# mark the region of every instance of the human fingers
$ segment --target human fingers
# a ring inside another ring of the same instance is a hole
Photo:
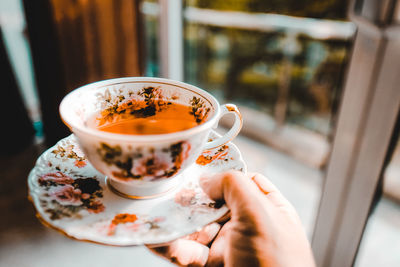
[[[221,228],[221,225],[218,223],[211,223],[199,231],[190,235],[186,237],[186,239],[192,240],[204,245],[208,245],[216,236]]]
[[[236,220],[249,223],[250,229],[257,221],[257,211],[264,207],[263,201],[264,195],[253,181],[245,174],[241,172],[231,170],[229,171],[201,177],[200,184],[204,192],[212,199],[219,201],[224,200],[231,212],[233,220]]]
[[[206,267],[215,267],[224,266],[224,254],[226,251],[228,244],[228,237],[229,233],[231,230],[231,222],[229,221],[222,227],[212,244],[209,251],[209,255]]]
[[[261,174],[254,172],[248,172],[247,174],[253,181],[264,194],[270,194],[268,193],[279,191],[273,183],[267,178]]]
[[[228,212],[224,215],[215,221],[221,225],[223,225],[228,221],[231,219],[231,213],[229,209]]]
[[[178,239],[166,246],[150,248],[151,251],[159,256],[163,257],[178,265],[183,266],[204,266],[208,259],[209,251],[208,247],[195,241],[186,239]]]
[[[210,243],[215,237],[218,233],[221,227],[221,225],[217,223],[211,223],[199,231],[188,236],[183,239],[177,240],[164,246],[159,247],[155,247],[150,245],[148,248],[158,255],[166,258],[171,261],[181,265],[186,265],[187,262],[192,265],[200,265],[206,260],[204,255],[206,254],[204,250],[208,250],[201,245],[206,245]],[[191,242],[182,242],[181,240],[193,241],[198,243],[198,244]]]
[[[224,172],[211,175],[203,175],[200,179],[200,185],[205,193],[212,199],[217,200],[224,200],[228,206],[232,211],[232,207],[238,199],[249,199],[256,193],[260,194],[260,191],[254,182],[251,181],[244,173],[236,171],[231,170],[231,171]]]
[[[249,177],[251,177],[251,179],[257,186],[262,193],[276,206],[292,206],[289,202],[281,193],[277,188],[268,178],[261,174],[257,173],[248,173]]]

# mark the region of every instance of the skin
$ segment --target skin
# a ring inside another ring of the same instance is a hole
[[[180,266],[253,266],[286,267],[295,266],[316,267],[310,246],[299,218],[294,208],[268,179],[262,175],[257,173],[244,174],[236,171],[230,171],[200,178],[200,185],[210,198],[216,200],[224,200],[231,211],[231,218],[222,225],[215,223],[209,225],[199,232],[173,242],[168,245],[150,249],[155,253],[166,258]]]

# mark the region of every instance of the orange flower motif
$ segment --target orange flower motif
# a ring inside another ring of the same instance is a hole
[[[201,155],[197,158],[196,162],[197,164],[202,165],[203,165],[203,166],[208,164],[212,162],[213,161],[213,157],[209,155],[203,156],[205,155]]]
[[[116,225],[121,224],[123,224],[131,222],[135,222],[137,220],[137,216],[135,214],[131,214],[125,213],[123,214],[117,214],[112,221],[112,224]]]
[[[83,160],[76,160],[74,163],[75,166],[79,168],[81,168],[86,166],[86,162]]]
[[[116,227],[120,224],[131,223],[135,222],[138,218],[137,217],[135,214],[131,214],[125,213],[123,214],[117,214],[113,219],[110,225],[109,224],[107,235],[109,235],[110,236],[115,234]]]
[[[215,160],[219,160],[217,159],[224,160],[228,153],[229,152],[225,150],[229,147],[225,145],[223,145],[218,151],[213,154],[215,155],[205,154],[201,155],[197,158],[196,163],[203,166],[208,164]]]

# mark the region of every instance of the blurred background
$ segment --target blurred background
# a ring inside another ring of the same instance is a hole
[[[340,124],[345,116],[352,117],[352,113],[340,114],[340,106],[362,105],[356,101],[345,104],[346,93],[351,61],[357,51],[356,38],[361,35],[359,19],[348,15],[352,8],[376,26],[397,25],[400,20],[400,6],[398,1],[295,0],[159,0],[78,0],[68,1],[46,0],[0,0],[1,57],[3,105],[4,120],[2,130],[3,140],[0,165],[0,206],[3,213],[0,223],[0,266],[109,266],[113,264],[129,266],[170,266],[167,262],[152,255],[143,248],[114,248],[72,241],[41,225],[35,217],[34,209],[27,199],[26,178],[36,159],[45,150],[70,133],[58,116],[58,105],[65,94],[82,85],[99,80],[128,76],[166,77],[184,81],[209,91],[223,103],[230,102],[238,105],[245,121],[241,135],[235,140],[250,170],[263,173],[272,180],[297,209],[311,241],[317,219],[325,205],[319,199],[331,194],[326,182],[336,179],[328,170],[336,137],[341,135]],[[360,224],[353,224],[361,230],[350,264],[356,266],[400,266],[400,149],[398,106],[396,116],[389,134],[390,144],[384,145],[384,155],[375,159],[380,170],[375,183],[369,182],[373,192],[368,193],[371,200],[363,200],[368,207],[368,217]],[[379,21],[365,10],[378,9],[385,17]],[[340,210],[343,206],[332,204],[331,209],[342,217]],[[230,118],[224,118],[220,132],[231,123]],[[318,261],[320,266],[331,266],[325,261]],[[348,194],[345,185],[340,193]],[[383,53],[376,61],[381,62]],[[372,88],[372,82],[365,87]]]

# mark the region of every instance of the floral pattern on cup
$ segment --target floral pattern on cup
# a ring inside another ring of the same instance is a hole
[[[174,178],[185,172],[196,160],[203,150],[222,146],[232,140],[240,131],[242,124],[242,117],[238,109],[232,104],[221,105],[213,96],[206,91],[192,85],[177,81],[159,78],[145,77],[128,77],[101,81],[83,86],[69,93],[60,104],[60,114],[63,120],[76,136],[81,146],[94,168],[109,178],[108,183],[121,195],[131,198],[149,198],[158,196],[173,189],[179,184],[179,180]],[[211,143],[206,142],[213,126],[217,124],[221,117],[229,113],[235,115],[235,121],[231,129],[223,136]],[[152,131],[140,123],[153,119],[152,114],[163,116],[155,113],[165,110],[169,113],[165,115],[166,125],[170,126],[165,134],[155,134],[163,131],[162,126]],[[131,122],[139,127],[131,128],[127,127],[123,128],[123,119],[132,120],[136,117],[142,119]],[[182,123],[173,123],[178,114],[182,114],[187,117],[182,119]],[[179,152],[173,155],[174,145]],[[116,126],[109,122],[122,122]],[[98,127],[97,119],[103,124]]]
[[[99,101],[103,101],[105,104],[97,119],[99,127],[109,122],[113,122],[116,115],[126,114],[128,116],[132,116],[138,118],[144,118],[155,115],[157,113],[167,108],[173,103],[171,102],[180,98],[174,95],[170,97],[164,96],[161,87],[154,87],[150,86],[148,87],[143,87],[140,91],[135,94],[133,91],[129,91],[128,96],[122,95],[122,90],[117,94],[111,94],[109,90],[106,90],[104,94],[98,94]],[[188,103],[189,107],[188,111],[195,119],[198,125],[199,124],[206,120],[209,112],[210,112],[210,108],[205,105],[204,100],[194,96]]]
[[[107,165],[111,165],[119,169],[119,171],[113,171],[113,176],[123,181],[134,179],[148,179],[155,180],[163,178],[168,178],[174,176],[180,169],[183,163],[189,156],[191,148],[190,144],[184,141],[175,143],[167,147],[163,147],[155,148],[151,147],[146,149],[138,148],[129,152],[124,152],[120,145],[112,146],[102,142],[96,151]]]
[[[38,179],[38,183],[43,189],[43,193],[41,199],[41,203],[45,208],[45,212],[49,214],[51,220],[57,220],[66,217],[80,218],[81,216],[80,211],[85,210],[91,213],[101,213],[105,208],[101,200],[103,196],[103,191],[98,180],[92,177],[78,178],[75,179],[59,171],[56,172],[52,172],[41,175]]]
[[[128,91],[127,96],[123,94],[123,91],[115,92],[112,95],[109,90],[106,90],[104,94],[98,94],[98,101],[102,101],[104,105],[97,120],[98,127],[110,122],[113,122],[116,116],[123,114],[127,116],[132,116],[138,118],[144,118],[155,115],[156,113],[166,109],[173,103],[171,102],[180,98],[176,95],[170,96],[164,96],[161,86],[155,87],[149,86],[151,87],[144,87],[136,93],[133,91]],[[194,96],[187,104],[189,105],[188,111],[194,118],[198,125],[206,120],[209,112],[210,112],[210,108],[206,106],[203,99]]]
[[[143,118],[151,116],[163,110],[172,104],[171,99],[163,96],[160,87],[145,87],[136,94],[132,91],[128,91],[128,97],[121,93],[116,95],[111,96],[110,92],[106,90],[105,96],[99,94],[99,101],[105,100],[106,106],[100,113],[100,116],[97,118],[98,122],[98,127],[108,122],[113,122],[116,115],[126,114],[127,116],[131,116],[139,118]]]
[[[203,100],[198,97],[192,96],[194,97],[190,100],[190,104],[191,108],[190,114],[192,114],[196,120],[197,123],[199,124],[206,120],[209,112],[210,112],[210,108],[205,106],[204,100]]]

